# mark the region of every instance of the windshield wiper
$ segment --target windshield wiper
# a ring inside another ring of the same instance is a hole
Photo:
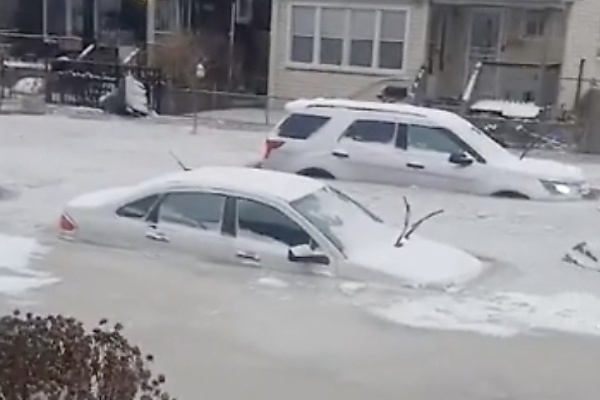
[[[394,245],[396,247],[402,247],[402,246],[406,240],[410,239],[411,235],[426,221],[434,217],[443,213],[445,210],[441,209],[431,212],[423,217],[412,224],[410,224],[411,214],[411,208],[410,204],[405,196],[403,196],[405,207],[405,216],[403,229],[401,232]]]

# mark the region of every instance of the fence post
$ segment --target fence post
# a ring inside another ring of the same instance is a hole
[[[270,124],[270,117],[269,113],[270,109],[270,98],[269,96],[265,96],[265,122],[268,127]]]
[[[586,60],[585,58],[581,58],[579,64],[577,82],[575,97],[574,102],[574,109],[577,109],[579,105],[580,101],[581,94],[582,88],[582,83],[584,75],[585,66]]]
[[[195,83],[193,87],[192,92],[193,116],[193,128],[192,132],[193,134],[197,134],[198,124],[198,104],[197,93],[198,95],[196,88],[197,88],[197,84]]]

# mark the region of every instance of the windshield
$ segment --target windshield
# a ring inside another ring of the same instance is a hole
[[[291,203],[292,207],[311,223],[337,247],[342,253],[349,242],[361,237],[360,232],[368,230],[370,226],[382,224],[382,220],[355,200],[341,192],[331,187],[328,186],[316,192],[306,196]]]
[[[458,117],[452,120],[449,120],[447,125],[467,143],[477,151],[482,157],[488,161],[499,159],[510,158],[513,156],[508,151],[501,146],[487,134],[469,121],[463,118]]]

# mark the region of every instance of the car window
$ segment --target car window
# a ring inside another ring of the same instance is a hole
[[[160,195],[154,194],[140,199],[125,205],[119,208],[116,213],[120,216],[123,217],[136,219],[140,219],[145,217],[153,206],[155,205]]]
[[[161,203],[158,212],[158,223],[164,222],[181,225],[193,228],[197,228],[205,230],[220,230],[221,222],[225,200],[225,196],[217,194],[194,192],[175,192],[167,194]]]
[[[279,242],[289,247],[307,244],[312,244],[314,249],[314,243],[309,234],[295,222],[288,217],[283,213],[275,208],[262,203],[246,199],[238,199],[237,205],[238,217],[238,235],[253,238]]]
[[[453,133],[443,128],[415,125],[411,125],[408,127],[407,138],[407,147],[410,149],[417,149],[438,152],[447,154],[460,153],[467,151]]]
[[[287,117],[278,127],[278,136],[293,139],[307,139],[314,133],[327,123],[331,118],[324,116],[294,113]]]
[[[343,134],[343,137],[349,138],[361,142],[386,144],[391,143],[394,137],[396,128],[396,124],[392,122],[377,120],[356,120],[349,126]]]

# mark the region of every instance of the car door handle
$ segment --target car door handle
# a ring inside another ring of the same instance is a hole
[[[424,165],[416,163],[407,163],[406,165],[408,168],[421,170],[425,169]]]
[[[162,232],[153,229],[149,231],[147,231],[145,236],[149,239],[154,241],[161,242],[169,242],[169,238]]]
[[[345,150],[337,149],[332,151],[332,155],[338,158],[349,158],[349,154]]]
[[[256,254],[251,252],[243,251],[237,251],[236,253],[236,257],[241,260],[244,261],[249,261],[253,263],[259,263],[260,261],[260,257]]]

